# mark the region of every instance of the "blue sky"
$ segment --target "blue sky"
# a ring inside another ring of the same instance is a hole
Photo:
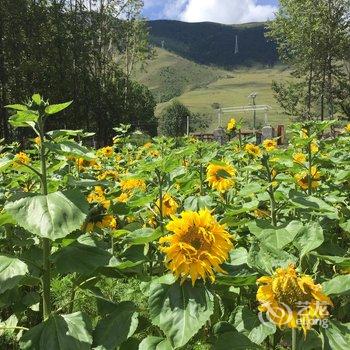
[[[230,24],[242,23],[258,21],[264,21],[273,17],[274,12],[278,9],[278,0],[144,0],[145,6],[143,15],[151,19],[173,19],[191,22],[209,21]]]

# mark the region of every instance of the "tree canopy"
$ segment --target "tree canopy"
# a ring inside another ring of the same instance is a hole
[[[128,123],[154,134],[156,130],[156,120],[154,116],[155,101],[147,88],[131,80],[131,75],[136,66],[142,66],[153,53],[148,43],[148,29],[140,14],[143,2],[139,0],[103,0],[99,1],[67,0],[2,0],[0,4],[0,98],[1,136],[8,139],[24,137],[7,128],[8,115],[3,106],[16,100],[25,101],[26,97],[38,91],[50,100],[74,100],[68,117],[63,113],[61,117],[52,122],[51,128],[81,128],[96,132],[95,142],[99,145],[109,142],[112,136],[112,127],[122,123]]]

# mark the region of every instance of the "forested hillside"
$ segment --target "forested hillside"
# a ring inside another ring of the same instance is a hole
[[[265,23],[254,23],[239,25],[226,25],[208,22],[202,23],[188,23],[176,21],[162,20],[149,22],[151,42],[158,47],[162,47],[183,57],[200,64],[213,65],[228,68],[239,66],[250,66],[258,64],[265,66],[272,66],[278,62],[278,57],[275,44],[265,38]],[[237,38],[237,47],[236,44],[236,36]]]

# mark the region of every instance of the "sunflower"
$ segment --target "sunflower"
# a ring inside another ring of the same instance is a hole
[[[34,141],[37,146],[41,146],[41,137],[39,136],[35,138]]]
[[[143,179],[135,179],[131,178],[129,179],[125,179],[121,180],[120,185],[123,191],[129,192],[135,190],[133,189],[138,189],[142,191],[145,191],[146,189],[146,185]]]
[[[170,216],[177,213],[176,212],[177,210],[179,205],[178,204],[176,201],[170,194],[167,193],[163,196],[162,201],[162,210],[163,216]],[[160,208],[160,200],[158,199],[156,203],[157,209],[157,211],[159,211],[158,208]]]
[[[108,229],[116,229],[117,227],[117,223],[115,217],[112,215],[105,215],[102,219],[102,221],[98,221],[96,224],[97,227],[101,229],[107,228]]]
[[[101,149],[97,151],[97,153],[102,155],[106,157],[110,157],[113,156],[114,152],[114,151],[113,147],[109,146],[102,148]]]
[[[295,179],[299,185],[302,189],[307,190],[309,187],[309,173],[308,171],[304,171],[295,175]],[[318,171],[316,166],[312,166],[311,169],[311,187],[312,189],[316,189],[319,185],[319,181],[321,176],[319,171]]]
[[[117,201],[121,203],[125,203],[129,200],[130,196],[128,193],[122,192],[124,193],[122,193],[117,197]]]
[[[31,161],[30,157],[25,153],[24,152],[20,152],[16,154],[14,159],[17,164],[19,164],[28,165]]]
[[[109,179],[114,180],[118,179],[119,174],[118,173],[117,171],[113,170],[107,170],[98,175],[98,180],[104,180]]]
[[[77,168],[79,171],[83,171],[86,169],[84,168],[89,168],[91,167],[96,170],[99,170],[101,167],[101,165],[96,162],[98,161],[94,160],[87,160],[83,158],[79,158],[69,157],[66,159],[70,160],[74,160]]]
[[[300,164],[304,164],[306,161],[306,155],[302,154],[304,153],[299,152],[294,154],[293,155],[293,161],[296,163]]]
[[[304,139],[308,138],[309,136],[309,131],[307,129],[303,128],[304,129],[301,129],[300,133],[300,137]]]
[[[160,156],[160,152],[157,150],[152,150],[149,152],[152,157],[155,158],[159,157]]]
[[[265,139],[267,140],[263,141],[263,146],[266,150],[267,151],[269,152],[275,150],[277,147],[277,141],[272,139]]]
[[[212,188],[217,190],[221,192],[224,192],[233,186],[235,182],[233,177],[235,176],[236,172],[235,168],[231,164],[226,163],[222,165],[211,163],[207,169],[207,180]]]
[[[209,280],[213,283],[215,279],[214,271],[224,273],[220,265],[228,259],[229,253],[233,246],[229,233],[225,230],[225,226],[219,224],[208,209],[203,209],[198,212],[188,211],[182,212],[180,218],[175,218],[165,227],[174,234],[160,238],[159,242],[161,251],[167,255],[165,261],[167,266],[177,278],[181,278],[181,284],[190,276],[193,286],[197,279]]]
[[[95,186],[93,191],[88,195],[87,200],[90,203],[96,203],[100,204],[106,209],[108,209],[110,206],[110,200],[106,199],[104,189],[100,186]]]
[[[269,320],[277,325],[281,328],[284,326],[290,328],[302,328],[305,333],[312,328],[314,324],[329,316],[327,306],[333,306],[331,299],[322,292],[322,286],[315,284],[311,276],[298,274],[294,266],[290,265],[288,268],[278,268],[272,276],[264,276],[257,280],[259,285],[256,297],[260,303],[259,310],[266,313]]]
[[[311,153],[314,154],[318,153],[319,149],[319,147],[317,143],[317,141],[313,140],[310,145]]]
[[[93,221],[89,222],[86,226],[86,232],[93,232],[96,228],[103,229],[112,229],[112,230],[117,228],[117,222],[114,216],[109,214],[108,215],[104,215],[102,219],[95,222]]]
[[[229,132],[233,132],[236,128],[236,121],[233,117],[229,122],[227,126],[227,131]]]
[[[253,144],[246,144],[245,149],[246,152],[251,155],[255,157],[260,157],[261,155],[261,151],[259,147],[260,146],[257,146]]]

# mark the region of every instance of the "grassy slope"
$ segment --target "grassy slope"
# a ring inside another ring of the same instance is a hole
[[[281,67],[270,69],[238,69],[231,72],[233,77],[219,79],[215,82],[208,85],[206,88],[196,89],[181,95],[178,99],[187,106],[194,112],[202,113],[206,115],[212,116],[211,130],[217,126],[217,118],[211,106],[214,102],[220,103],[223,107],[240,106],[250,105],[250,101],[248,97],[253,91],[258,93],[256,100],[256,104],[263,104],[271,106],[272,110],[269,112],[268,119],[271,124],[275,126],[280,123],[285,124],[289,123],[288,117],[285,117],[274,99],[271,84],[273,80],[280,80],[288,78],[288,72]],[[228,114],[223,115],[223,125],[233,116],[237,119],[244,118],[248,127],[252,122],[252,112],[242,112],[244,113]],[[263,123],[264,119],[264,112],[257,112],[258,122]],[[161,110],[164,105],[157,107]]]
[[[192,112],[204,114],[211,120],[209,130],[212,131],[217,125],[217,117],[211,106],[215,102],[219,103],[224,107],[248,105],[250,101],[246,97],[253,91],[259,93],[256,100],[257,104],[269,104],[273,109],[269,114],[269,122],[273,125],[290,123],[288,118],[284,116],[274,99],[271,84],[273,80],[280,80],[288,78],[288,71],[281,66],[269,69],[257,68],[239,68],[231,71],[200,65],[162,49],[157,49],[157,58],[148,65],[146,72],[140,73],[136,78],[150,88],[155,94],[159,101],[170,101],[176,98],[189,107]],[[235,119],[244,118],[246,127],[250,126],[252,122],[252,112],[234,114]],[[158,103],[156,114],[159,114],[169,102]],[[264,113],[258,112],[258,122],[263,123]],[[223,119],[224,124],[233,115],[225,115]]]
[[[191,90],[204,87],[208,84],[217,80],[218,78],[227,76],[227,72],[223,70],[202,65],[197,64],[163,49],[157,48],[156,51],[156,58],[147,66],[146,71],[137,73],[135,78],[142,83],[149,87],[156,97],[157,102],[164,102]]]

